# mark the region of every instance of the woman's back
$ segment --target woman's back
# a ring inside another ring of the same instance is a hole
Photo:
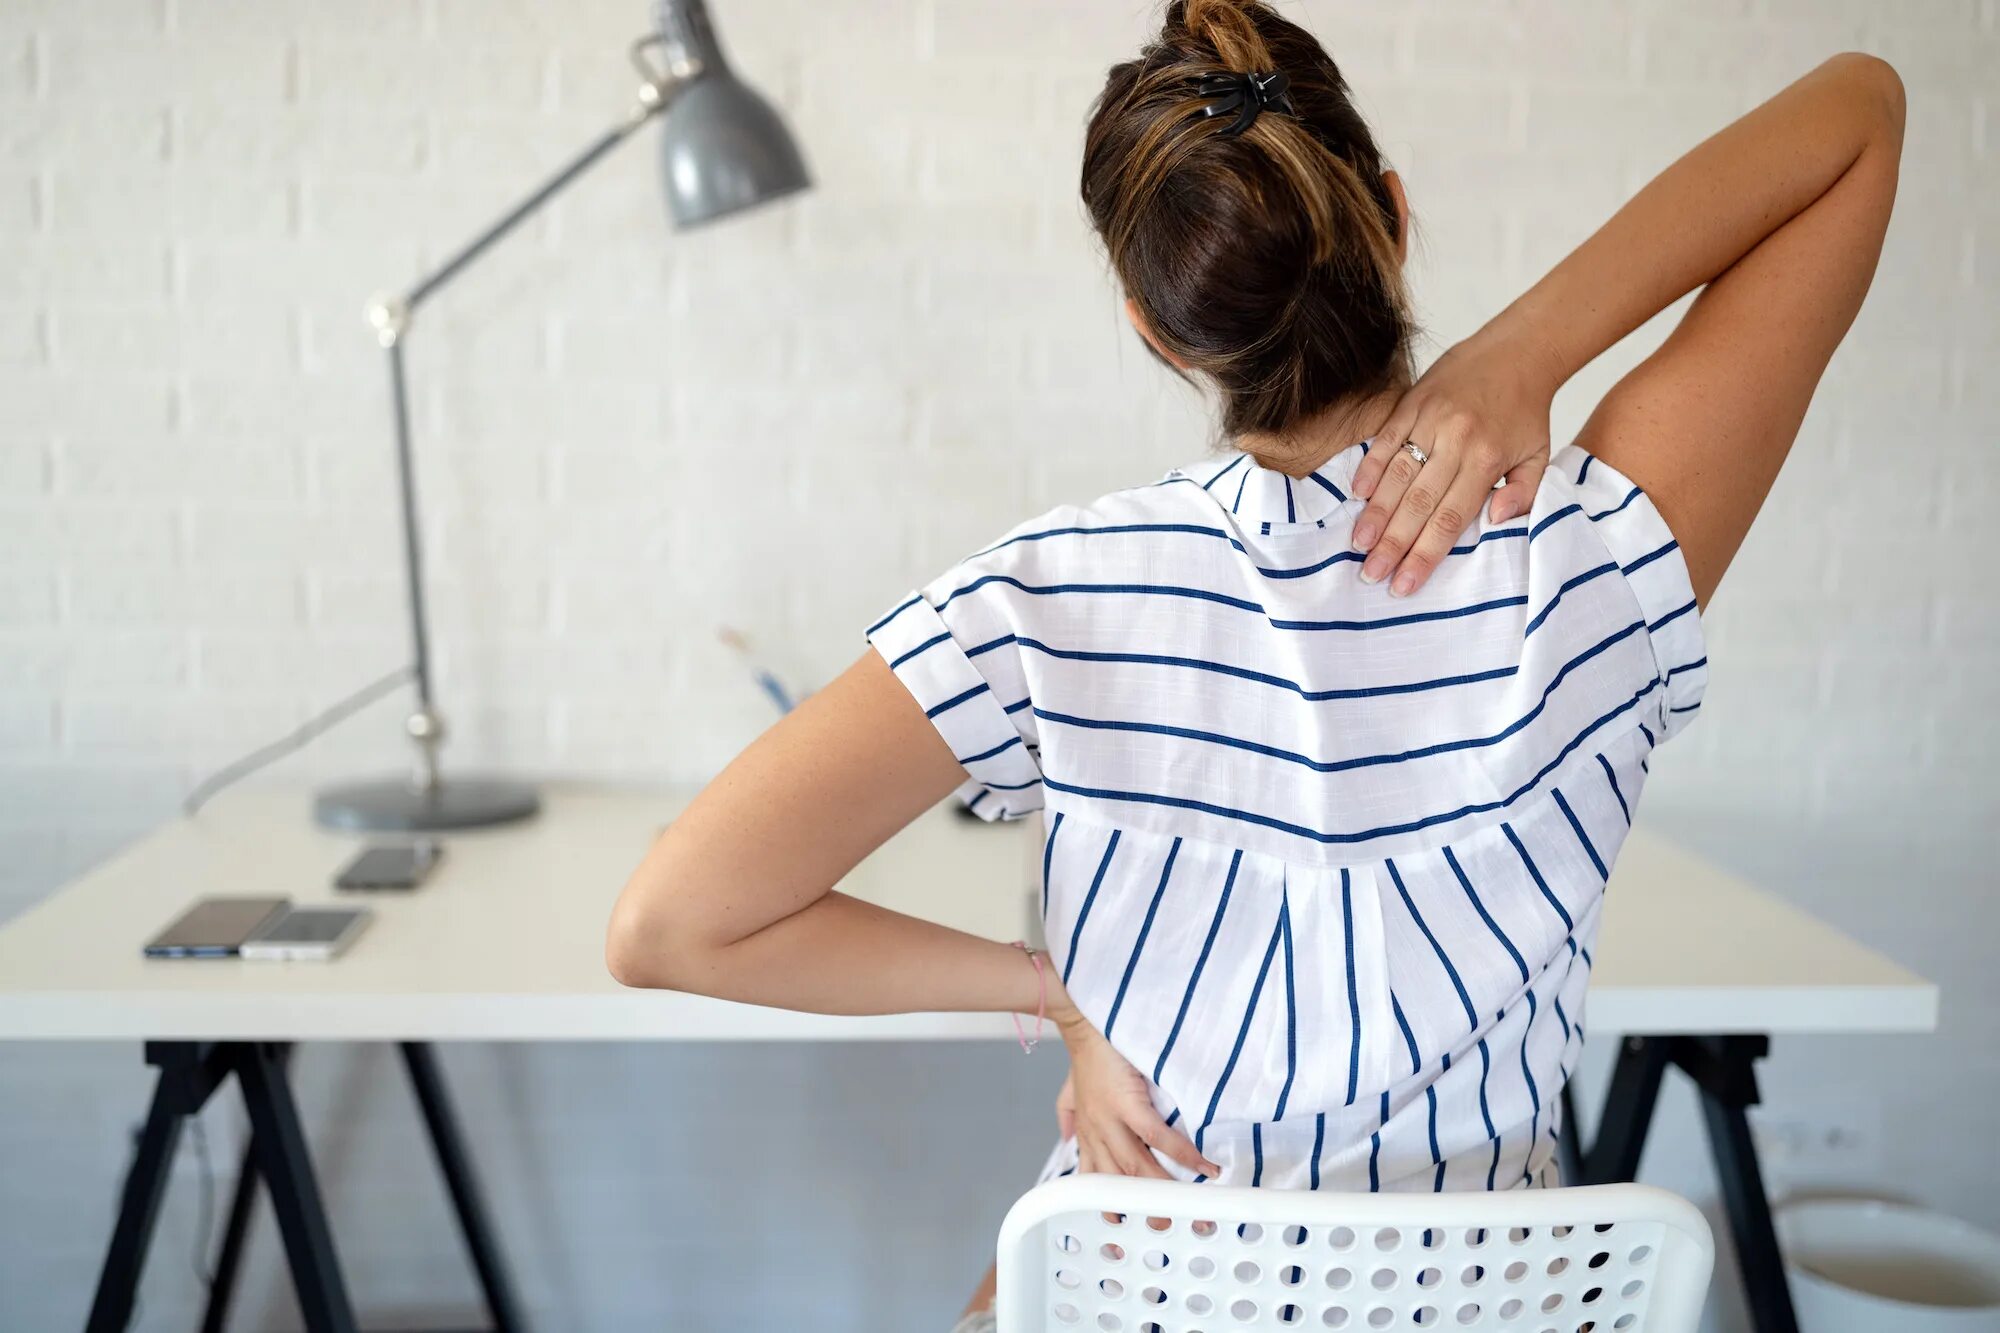
[[[1155,1086],[1155,1102],[1235,1182],[1352,1188],[1490,1187],[1537,1177],[1554,1151],[1557,1095],[1577,1049],[1600,894],[1645,780],[1647,755],[1698,708],[1706,665],[1686,567],[1657,512],[1629,481],[1576,449],[1558,457],[1527,516],[1470,530],[1422,591],[1402,600],[1360,580],[1351,483],[1365,446],[1356,445],[1299,479],[1233,454],[1029,523],[939,579],[871,630],[874,643],[966,765],[971,808],[992,818],[1045,811],[1045,928],[1052,959],[1079,1008]]]

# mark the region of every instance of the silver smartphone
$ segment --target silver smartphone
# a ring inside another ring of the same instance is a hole
[[[332,959],[344,951],[372,920],[373,912],[365,908],[292,908],[267,922],[240,945],[239,955],[246,960],[319,961]]]
[[[213,897],[198,901],[144,947],[145,956],[157,958],[223,958],[237,956],[244,942],[281,916],[289,907],[289,900],[281,897]]]

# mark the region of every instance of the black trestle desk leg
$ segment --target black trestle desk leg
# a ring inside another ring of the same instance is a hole
[[[1621,1046],[1598,1126],[1582,1165],[1582,1183],[1596,1184],[1634,1181],[1668,1060],[1669,1039],[1656,1037],[1627,1037]]]
[[[1565,1080],[1560,1093],[1562,1131],[1557,1146],[1558,1164],[1564,1186],[1585,1184],[1583,1162],[1585,1151],[1582,1145],[1581,1128],[1577,1115],[1572,1081]]]
[[[255,1200],[258,1181],[254,1143],[245,1145],[224,1233],[223,1241],[210,1282],[208,1297],[201,1326],[202,1333],[221,1333],[225,1330],[241,1257]]]
[[[487,1303],[495,1333],[521,1333],[525,1325],[467,1152],[432,1048],[425,1042],[402,1042],[400,1048]]]
[[[252,1146],[259,1173],[268,1185],[302,1313],[310,1333],[354,1333],[355,1321],[347,1290],[342,1280],[325,1211],[312,1169],[304,1135],[286,1075],[282,1048],[266,1043],[243,1043],[235,1048],[237,1076],[252,1123]]]
[[[120,1209],[86,1325],[87,1333],[121,1333],[130,1321],[138,1283],[166,1189],[169,1172],[186,1114],[185,1098],[176,1085],[178,1077],[171,1066],[161,1064],[148,1114],[122,1192]]]
[[[1714,1059],[1716,1076],[1697,1076],[1703,1110],[1753,1327],[1759,1333],[1800,1333],[1747,1113],[1748,1107],[1759,1101],[1753,1062],[1768,1050],[1765,1037],[1730,1036],[1697,1042]]]

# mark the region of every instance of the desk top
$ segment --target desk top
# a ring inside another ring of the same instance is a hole
[[[667,1040],[1012,1038],[1006,1015],[927,1014],[860,1018],[797,1014],[675,994],[623,990],[603,967],[603,932],[614,897],[656,834],[689,794],[560,787],[548,792],[542,815],[522,825],[450,835],[446,861],[413,893],[337,893],[330,882],[358,844],[312,826],[305,792],[266,789],[221,798],[200,816],[171,823],[0,929],[0,1039]],[[1629,837],[1613,876],[1588,1006],[1593,1030],[1622,1033],[1845,1033],[1931,1030],[1936,1025],[1937,987],[1809,916],[1640,828]],[[1040,824],[980,825],[941,809],[923,817],[857,868],[840,887],[859,897],[997,939],[1034,936]],[[377,919],[344,956],[330,963],[144,959],[141,946],[197,898],[288,894],[296,903],[341,902],[374,907]]]

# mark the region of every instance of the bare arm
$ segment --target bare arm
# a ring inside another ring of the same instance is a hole
[[[1372,504],[1386,531],[1369,563],[1428,574],[1442,551],[1429,511],[1459,521],[1442,543],[1454,541],[1496,477],[1520,465],[1518,438],[1545,437],[1547,401],[1576,371],[1690,290],[1706,288],[1664,346],[1612,389],[1577,441],[1645,488],[1682,544],[1698,597],[1705,605],[1754,518],[1787,453],[1824,367],[1857,311],[1874,273],[1895,192],[1903,126],[1903,87],[1891,67],[1871,56],[1848,54],[1831,59],[1675,162],[1508,309],[1441,359],[1405,399],[1371,453]],[[1476,460],[1454,484],[1411,485],[1418,471],[1395,445],[1428,432],[1446,451]],[[1439,492],[1414,515],[1404,497]]]
[[[1077,1105],[1072,1121],[1084,1169],[1163,1177],[1150,1148],[1195,1171],[1217,1172],[1180,1130],[1169,1127],[1153,1108],[1143,1077],[1081,1016],[1051,967],[1043,983],[1018,949],[840,895],[832,887],[866,855],[952,791],[967,775],[923,712],[877,654],[872,651],[763,735],[708,786],[656,842],[618,897],[607,936],[607,966],[626,985],[678,990],[774,1007],[845,1015],[934,1011],[1036,1011],[1045,983],[1048,1009],[1070,1055]]]
[[[610,925],[606,959],[614,975],[627,985],[675,989],[777,1007],[842,1014],[936,1011],[1036,1011],[1038,1000],[1035,974],[1018,949],[877,907],[831,890],[861,859],[964,781],[964,770],[887,665],[872,651],[752,744],[705,789],[659,838],[621,893]]]

